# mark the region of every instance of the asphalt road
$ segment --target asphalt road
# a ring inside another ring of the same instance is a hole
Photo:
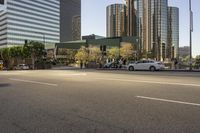
[[[73,70],[48,70],[44,71],[4,71],[0,72],[0,133],[200,133],[200,73],[164,72],[139,72],[101,71],[89,70],[85,71]]]

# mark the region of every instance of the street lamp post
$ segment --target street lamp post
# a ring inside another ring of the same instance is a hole
[[[192,39],[193,25],[193,16],[192,7],[191,0],[189,0],[189,10],[190,24],[190,71],[192,71]]]

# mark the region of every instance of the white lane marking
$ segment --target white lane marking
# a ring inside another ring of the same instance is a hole
[[[68,76],[86,76],[88,74],[84,73],[78,73],[80,74],[76,73],[78,74],[65,74]]]
[[[85,73],[74,73],[70,74],[60,73],[55,75],[64,76],[87,76],[87,74]]]
[[[19,79],[9,78],[9,80],[21,82],[30,83],[44,85],[53,86],[57,86],[59,85],[55,84],[43,82],[34,81],[28,80]]]
[[[158,101],[171,103],[175,103],[187,105],[198,106],[200,106],[200,104],[196,103],[185,102],[172,100],[164,99],[156,98],[141,96],[136,96],[136,98],[144,99]]]
[[[192,84],[178,83],[174,83],[170,82],[172,83],[167,82],[163,82],[153,81],[149,81],[135,80],[122,79],[108,78],[95,78],[98,80],[104,80],[115,81],[130,82],[146,83],[149,84],[157,84],[168,85],[172,85],[185,86],[200,87],[200,84]]]

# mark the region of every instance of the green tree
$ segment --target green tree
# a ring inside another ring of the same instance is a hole
[[[91,61],[95,61],[97,63],[101,58],[102,54],[99,48],[94,46],[93,47],[89,47],[89,60]]]
[[[197,55],[195,59],[195,65],[198,67],[200,67],[200,55]]]
[[[186,56],[180,57],[180,59],[183,64],[188,64],[190,60],[189,54],[188,56]]]
[[[88,53],[88,49],[86,47],[82,46],[78,51],[75,56],[75,59],[80,62],[81,60],[84,64],[85,63],[88,61],[89,54]]]
[[[115,59],[119,58],[120,54],[119,52],[120,52],[119,48],[117,47],[112,47],[112,48],[108,50],[108,58],[113,59]]]
[[[120,53],[121,57],[127,60],[127,61],[132,58],[134,57],[134,48],[132,44],[126,44],[122,45],[122,47],[120,49]]]
[[[35,69],[35,62],[40,60],[44,58],[46,54],[45,49],[45,48],[44,44],[43,44],[39,42],[32,41],[27,44],[25,44],[23,49],[24,53],[24,57],[30,57],[32,60],[33,69]]]
[[[154,59],[154,55],[153,50],[149,51],[147,54],[147,58],[152,59]]]
[[[14,46],[16,47],[11,47],[10,50],[10,56],[13,62],[16,58],[17,64],[18,64],[20,59],[24,58],[23,57],[23,47],[19,46]]]
[[[2,58],[4,62],[6,67],[9,67],[10,61],[10,49],[8,48],[2,48],[1,51],[1,58]]]

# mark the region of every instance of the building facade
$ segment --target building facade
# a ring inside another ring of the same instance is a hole
[[[135,0],[136,9],[137,15],[137,20],[136,18],[137,24],[137,32],[140,39],[140,50],[144,53],[148,54],[149,53],[153,53],[154,58],[157,60],[165,60],[167,55],[168,33],[168,29],[167,31],[168,26],[167,22],[168,18],[168,0]]]
[[[20,45],[24,44],[25,40],[28,40],[44,42],[46,44],[53,44],[60,41],[60,4],[59,0],[7,0],[3,0],[5,1],[1,1],[0,22],[0,47],[19,45]]]
[[[167,51],[168,55],[167,54],[168,58],[174,59],[172,58],[174,58],[178,59],[179,57],[179,9],[176,7],[168,7],[168,47]]]
[[[127,9],[126,11],[126,15],[127,29],[127,36],[137,36],[137,32],[136,17],[136,11],[135,4],[135,0],[126,0]]]
[[[81,0],[60,0],[60,42],[64,42],[68,41],[79,40],[81,39]]]
[[[80,40],[81,36],[81,16],[77,15],[79,16],[74,16],[72,20],[72,40]]]
[[[126,5],[124,4],[112,4],[107,7],[107,37],[117,37],[126,36]]]

